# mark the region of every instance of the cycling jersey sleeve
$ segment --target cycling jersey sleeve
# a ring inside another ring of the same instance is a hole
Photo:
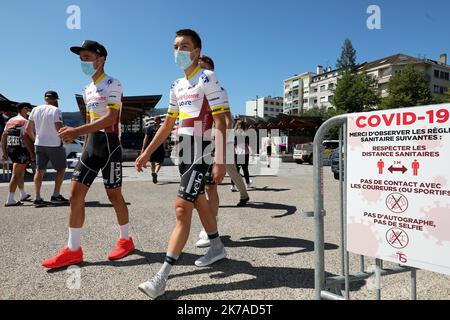
[[[230,112],[230,110],[227,93],[221,86],[214,72],[205,70],[204,74],[202,77],[206,99],[207,99],[212,113],[212,115],[216,115],[224,113]]]
[[[177,119],[179,115],[179,109],[177,99],[174,90],[175,90],[176,82],[171,86],[169,97],[169,109],[168,107],[167,117],[175,119]]]
[[[108,83],[107,108],[109,109],[120,110],[122,106],[122,101],[123,89],[121,84],[118,80],[112,79]]]
[[[4,132],[6,132],[6,134],[9,130],[10,129],[13,127],[12,122],[13,121],[7,121],[5,127]]]

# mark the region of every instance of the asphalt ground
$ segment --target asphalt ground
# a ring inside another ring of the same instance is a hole
[[[80,267],[51,271],[41,267],[41,262],[57,253],[67,242],[68,206],[51,206],[36,208],[30,203],[18,208],[0,208],[0,251],[1,255],[0,274],[0,299],[45,299],[58,300],[111,299],[116,300],[149,299],[136,288],[140,283],[146,281],[158,271],[164,259],[169,236],[175,224],[174,205],[179,179],[177,168],[173,166],[163,166],[157,186],[151,183],[151,173],[137,174],[130,163],[125,163],[123,191],[131,216],[131,233],[137,248],[136,252],[121,261],[111,262],[105,258],[117,241],[118,231],[114,211],[106,196],[101,179],[97,179],[87,196],[86,221],[82,234],[82,243],[85,261]],[[313,210],[312,166],[281,162],[278,169],[267,170],[264,164],[250,167],[254,186],[249,191],[251,199],[247,208],[236,208],[240,193],[231,193],[228,177],[218,189],[221,201],[219,227],[222,239],[227,249],[228,258],[206,268],[194,267],[194,261],[207,250],[194,247],[201,227],[198,216],[194,214],[191,235],[183,253],[168,282],[167,292],[161,299],[191,300],[195,299],[218,300],[308,300],[314,298],[314,219],[301,217],[301,212]],[[339,274],[341,266],[339,245],[338,184],[333,178],[330,170],[328,166],[324,169],[325,203],[327,214],[325,219],[326,263],[327,276]],[[450,277],[419,270],[417,293],[419,299],[450,299]],[[382,278],[382,299],[409,299],[410,274],[399,274]],[[351,299],[376,299],[372,278],[352,285]],[[50,171],[42,191],[45,200],[49,198],[53,189],[52,173]],[[0,182],[0,199],[6,200],[8,184]],[[351,270],[359,271],[358,257],[351,254]],[[70,181],[66,179],[61,193],[68,198]],[[26,190],[33,195],[32,182],[26,182]],[[367,268],[374,264],[373,259],[366,259]],[[66,176],[70,180],[70,170]]]

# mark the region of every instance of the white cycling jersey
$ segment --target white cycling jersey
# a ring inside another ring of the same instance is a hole
[[[104,73],[94,82],[92,82],[83,89],[83,97],[86,107],[86,112],[90,119],[91,123],[96,121],[107,114],[107,109],[113,109],[121,112],[122,105],[123,89],[120,81],[109,76]],[[112,126],[100,131],[113,132],[120,136],[120,113],[116,123]]]
[[[197,67],[191,75],[179,79],[175,81],[170,90],[170,105],[168,110],[167,117],[174,118],[179,118],[178,134],[194,136],[211,136],[211,130],[213,122],[212,116],[228,112],[230,111],[227,93],[220,85],[214,72]]]

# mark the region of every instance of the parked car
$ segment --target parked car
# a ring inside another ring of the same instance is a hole
[[[294,149],[293,156],[294,160],[299,164],[308,163],[311,165],[313,164],[313,143],[307,143],[305,144],[300,144],[296,145]],[[322,144],[324,148],[323,151],[323,155],[324,163],[328,162],[328,160],[334,149],[339,146],[339,140],[324,140]]]
[[[313,164],[313,156],[312,158],[313,152],[313,143],[309,143],[305,144],[297,144],[294,149],[293,156],[293,157],[297,164],[302,164],[306,162],[310,164]]]
[[[337,149],[334,149],[332,155],[330,156],[331,164],[331,171],[333,172],[335,180],[339,180],[340,178],[339,157],[339,148],[335,148]],[[343,160],[344,158],[344,154],[342,158]]]
[[[64,144],[65,152],[66,150],[66,158],[68,159],[72,159],[77,157],[77,154],[82,153],[83,145],[83,141],[79,140],[75,140],[70,144]]]

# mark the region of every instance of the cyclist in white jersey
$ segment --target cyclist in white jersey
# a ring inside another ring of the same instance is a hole
[[[213,121],[216,129],[215,139],[216,145],[213,174],[214,183],[220,184],[225,176],[225,137],[226,129],[225,114],[229,112],[229,107],[225,102],[227,98],[214,72],[202,69],[199,65],[199,59],[201,52],[201,39],[194,30],[179,30],[176,34],[174,45],[176,64],[183,69],[186,77],[176,80],[170,91],[170,104],[167,117],[152,142],[135,162],[136,169],[140,172],[145,168],[151,155],[166,139],[170,134],[175,124],[176,119],[180,118],[178,132],[181,146],[179,171],[181,175],[181,181],[176,202],[176,226],[170,238],[168,249],[164,264],[160,270],[151,280],[140,285],[139,289],[153,299],[164,294],[167,280],[172,267],[176,262],[182,251],[189,237],[193,209],[196,208],[211,241],[211,246],[205,255],[194,262],[199,267],[206,266],[226,257],[226,253],[218,233],[216,219],[212,214],[204,192],[207,170],[212,164],[211,153],[212,149],[211,138],[211,130]]]
[[[85,198],[90,187],[100,170],[102,171],[105,189],[109,199],[113,205],[116,213],[120,231],[120,237],[115,248],[108,256],[108,260],[119,260],[133,252],[135,247],[132,239],[129,235],[129,218],[128,209],[122,195],[122,157],[119,137],[120,133],[120,114],[122,106],[122,87],[119,81],[105,74],[104,67],[107,55],[106,49],[96,41],[86,40],[81,47],[71,47],[71,51],[80,56],[83,73],[92,77],[93,82],[84,89],[83,98],[86,105],[86,120],[87,124],[77,128],[62,128],[59,133],[64,142],[69,143],[81,135],[88,135],[85,140],[84,151],[79,163],[75,169],[72,180],[70,203],[69,239],[68,244],[58,255],[44,262],[42,266],[53,269],[83,262],[83,254],[80,242],[80,235],[85,217]]]
[[[234,139],[233,121],[230,107],[230,113],[225,113],[227,128],[227,156],[226,171],[229,175],[233,183],[237,185],[241,195],[240,202],[236,205],[239,207],[244,207],[250,199],[245,185],[241,176],[237,170],[234,161]],[[218,222],[218,216],[220,201],[216,184],[212,180],[212,165],[207,174],[206,187],[205,187],[211,209]],[[199,240],[195,243],[198,248],[210,247],[210,241],[204,228],[199,235]],[[200,66],[204,69],[214,71],[214,67],[215,65],[213,59],[207,56],[203,55],[200,58]],[[229,107],[229,102],[227,97],[226,103]],[[224,88],[224,94],[227,96],[226,90]]]

